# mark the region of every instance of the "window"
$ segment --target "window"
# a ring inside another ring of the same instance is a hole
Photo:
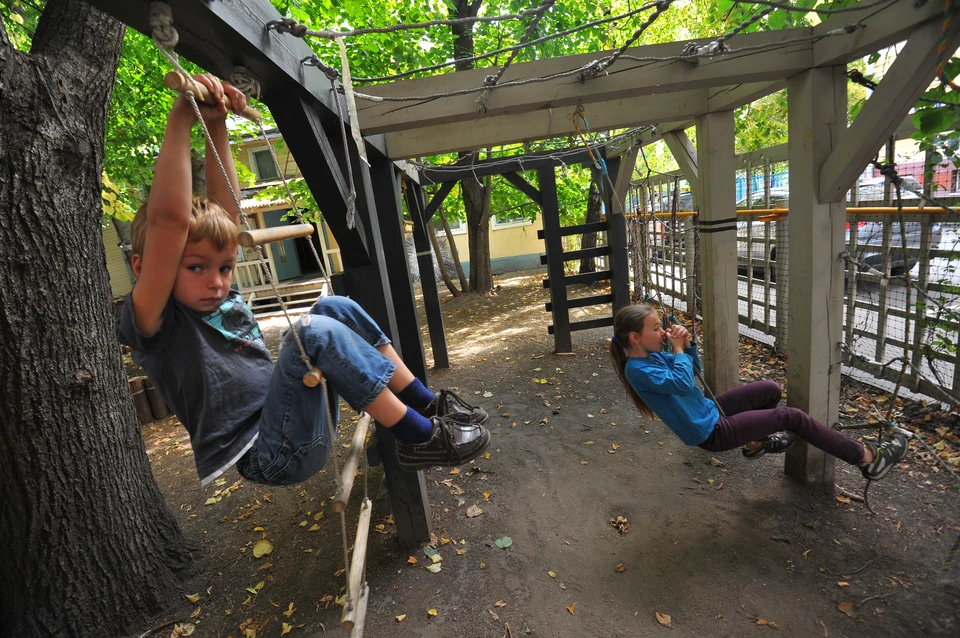
[[[960,170],[954,169],[951,175],[951,191],[956,192],[960,191]]]
[[[250,150],[251,165],[257,177],[258,182],[273,180],[280,178],[269,149]]]
[[[492,225],[493,229],[500,229],[528,225],[533,223],[526,212],[521,207],[516,209],[502,212],[495,215],[491,215]]]
[[[448,219],[448,225],[450,226],[451,234],[462,234],[467,232],[465,220],[457,219]],[[437,233],[442,235],[444,231],[442,222],[439,218],[439,212],[432,220],[433,227]]]

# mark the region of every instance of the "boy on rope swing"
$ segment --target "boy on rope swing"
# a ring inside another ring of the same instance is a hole
[[[296,327],[311,363],[321,370],[328,382],[328,392],[303,385],[304,369],[290,329],[284,334],[275,366],[255,318],[231,283],[237,256],[239,210],[207,147],[207,198],[191,198],[190,136],[197,117],[187,97],[180,95],[170,111],[148,201],[138,211],[132,225],[132,267],[138,283],[125,300],[117,329],[120,342],[132,348],[134,361],[141,366],[189,432],[201,484],[206,485],[234,465],[247,480],[272,485],[289,485],[307,480],[324,466],[332,451],[327,410],[335,432],[340,396],[357,411],[363,410],[394,433],[400,466],[409,471],[464,463],[482,454],[491,436],[483,426],[487,413],[443,389],[435,396],[410,372],[377,324],[355,302],[343,297],[321,297]],[[236,112],[242,111],[247,101],[243,93],[207,74],[194,77],[218,100],[218,106],[198,105],[236,194],[240,192],[227,135],[225,94]]]
[[[852,465],[857,465],[866,480],[879,480],[907,454],[907,438],[896,432],[880,443],[860,443],[822,425],[800,409],[778,406],[783,392],[775,381],[765,380],[749,383],[716,396],[716,403],[706,399],[694,382],[695,370],[701,370],[697,349],[686,328],[675,324],[665,329],[655,309],[649,304],[634,304],[620,309],[614,319],[614,335],[610,348],[613,366],[628,395],[645,418],[659,417],[685,444],[716,452],[740,448],[745,459],[757,459],[766,454],[784,453],[798,436],[809,444]]]

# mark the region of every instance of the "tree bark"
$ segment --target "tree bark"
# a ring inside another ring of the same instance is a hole
[[[461,296],[461,292],[456,286],[449,275],[446,268],[441,248],[439,244],[433,224],[428,223],[426,228],[442,278],[446,286],[453,296],[457,297]]]
[[[470,261],[469,290],[488,295],[493,288],[489,241],[489,214],[492,180],[488,177],[481,183],[474,179],[460,181],[462,195],[466,212]],[[459,24],[451,26],[454,37],[454,58],[458,60],[455,66],[457,71],[473,69],[473,62],[459,60],[474,56],[474,42],[472,24]],[[476,17],[481,5],[481,0],[455,0],[455,18]],[[460,153],[461,159],[471,153]]]
[[[437,213],[439,217],[450,247],[451,255],[457,271],[462,291],[469,290],[469,285],[465,274],[462,265],[459,255],[459,251],[457,247],[448,221],[445,214],[442,205]]]
[[[602,198],[596,180],[590,182],[585,223],[601,222]],[[582,234],[581,245],[581,249],[594,248],[597,246],[597,234],[593,232]],[[579,274],[592,273],[596,271],[595,259],[591,257],[580,260]]]
[[[100,189],[108,108],[125,25],[77,0],[49,0],[45,6],[29,54],[12,49],[0,30],[0,229],[0,433],[0,636],[115,636],[133,632],[175,600],[184,574],[191,566],[188,547],[154,480],[134,412],[114,330],[109,283],[102,246]]]

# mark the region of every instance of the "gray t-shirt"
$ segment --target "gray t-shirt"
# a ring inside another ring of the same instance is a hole
[[[146,337],[136,328],[131,294],[126,296],[117,328],[118,340],[132,349],[134,361],[143,368],[164,399],[189,432],[197,469],[204,486],[236,462],[251,446],[258,433],[260,413],[273,368],[272,359],[253,314],[236,291],[232,291],[216,311],[205,315],[181,305],[172,298],[164,311],[161,329],[153,337]]]

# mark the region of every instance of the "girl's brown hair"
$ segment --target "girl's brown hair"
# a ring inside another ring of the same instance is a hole
[[[610,352],[613,366],[619,378],[627,393],[643,417],[651,419],[656,418],[655,414],[644,402],[630,384],[625,375],[625,366],[628,358],[626,349],[629,345],[629,335],[633,332],[642,332],[646,318],[651,314],[656,314],[655,308],[647,304],[634,304],[623,308],[615,315],[613,328],[614,332],[614,337],[610,345]]]

